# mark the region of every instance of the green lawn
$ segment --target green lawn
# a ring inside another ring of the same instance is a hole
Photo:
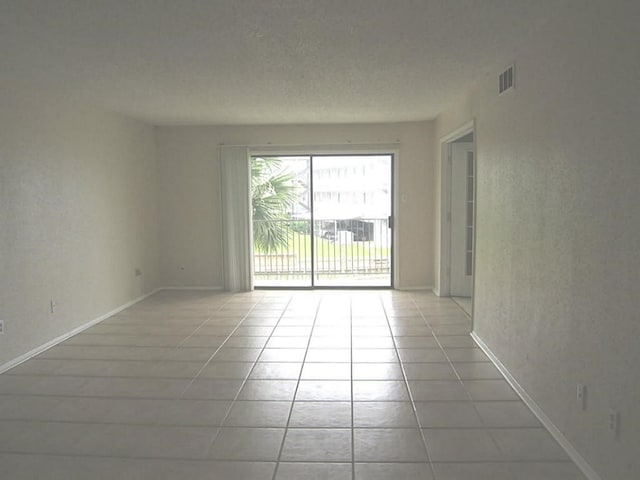
[[[329,259],[347,259],[358,258],[366,260],[373,259],[378,259],[383,260],[390,258],[390,249],[387,247],[377,247],[374,242],[355,242],[343,243],[335,242],[319,237],[315,237],[315,255],[318,260]],[[299,258],[304,258],[311,255],[311,235],[292,231],[289,235],[289,241],[287,247],[283,247],[269,254],[275,256],[284,256],[293,255]],[[269,255],[265,252],[255,247],[254,253],[257,255]]]

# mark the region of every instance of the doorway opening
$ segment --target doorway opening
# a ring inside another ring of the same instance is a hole
[[[251,177],[254,286],[259,287],[298,288],[329,287],[376,287],[389,288],[393,286],[393,231],[392,212],[393,184],[393,154],[343,155],[318,155],[251,156]]]
[[[476,170],[474,124],[472,122],[441,140],[441,226],[439,287],[437,293],[441,296],[451,296],[470,317],[473,312],[473,289],[475,262]]]

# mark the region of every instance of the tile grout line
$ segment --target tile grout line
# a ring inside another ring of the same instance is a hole
[[[433,333],[433,337],[441,349],[454,372],[458,380],[462,386],[468,399],[482,426],[477,428],[484,430],[491,440],[492,443],[499,453],[501,457],[501,461],[504,461],[505,455],[498,443],[488,430],[489,430],[476,407],[474,399],[463,381],[446,351],[435,333]],[[432,329],[431,325],[424,315],[421,308],[419,308],[412,296],[414,303],[418,309],[426,324]],[[462,310],[463,310],[457,303],[452,300],[451,301],[455,304]],[[468,333],[464,336],[470,336]],[[510,468],[510,473],[513,473]],[[470,318],[468,314],[464,313]],[[434,478],[435,476],[435,470],[434,473]],[[426,444],[426,437],[425,442]]]
[[[501,461],[506,462],[507,468],[511,476],[515,479],[516,474],[510,464],[514,461],[507,461],[505,453],[495,438],[495,436],[491,434],[490,429],[499,429],[504,430],[508,428],[515,428],[519,429],[528,428],[541,428],[539,427],[491,427],[486,425],[486,423],[478,411],[476,403],[479,403],[472,396],[469,391],[450,358],[443,348],[445,355],[450,362],[453,369],[460,381],[467,396],[470,400],[474,411],[480,420],[483,429],[485,429],[495,447],[501,456]],[[472,323],[472,316],[456,301],[452,299],[452,300],[466,316]],[[500,374],[500,379],[504,381],[506,380],[502,374]],[[472,338],[470,332],[468,335]]]
[[[214,445],[219,436],[221,431],[225,424],[242,391],[255,367],[258,362],[258,360],[266,348],[285,312],[291,302],[292,298],[290,296],[287,304],[284,306],[283,311],[263,346],[260,353],[255,361],[252,362],[252,366],[243,379],[222,420],[221,421],[217,431],[210,442],[205,455],[208,458],[212,451]],[[234,331],[235,332],[251,312],[255,309],[255,304],[243,318]],[[233,333],[228,336],[229,339]],[[186,393],[186,389],[182,394]]]
[[[256,305],[253,305],[245,315],[240,320],[230,333],[226,336],[225,340],[221,343],[204,363],[204,364],[196,373],[180,395],[181,399],[188,390],[198,378],[203,371],[209,364],[226,343],[240,327],[250,313],[254,310]],[[186,338],[175,347],[173,348],[178,348],[182,344],[192,337],[195,333],[206,321],[195,330],[191,335]],[[218,308],[219,312],[225,305],[229,304],[233,296],[231,296],[227,301]]]
[[[176,400],[183,400],[183,396],[193,384],[202,372],[211,361],[216,354],[239,327],[247,317],[255,308],[258,300],[240,320],[233,329],[226,337],[224,341],[219,345],[211,356],[205,361],[203,366],[198,371],[191,379]],[[207,456],[209,454],[214,442],[217,438],[224,423],[234,403],[235,399],[230,404],[225,415],[221,421],[219,426],[215,427],[215,432],[210,441],[206,454]],[[213,317],[211,315],[207,315],[208,318],[203,322],[188,336],[172,348],[177,349],[190,338],[192,338],[199,329]],[[212,311],[221,311],[226,305],[230,304],[235,295],[233,294],[228,296],[224,302],[219,305]],[[243,383],[240,387],[240,389],[236,395],[237,396],[242,388]]]
[[[272,480],[276,480],[287,435],[298,391],[302,377],[302,373],[304,369],[311,342],[316,324],[318,315],[323,298],[319,297],[317,306],[308,340],[297,381],[287,419],[284,429],[284,433],[281,442],[277,457]],[[288,308],[289,303],[286,308]]]
[[[476,401],[469,391],[463,380],[460,376],[453,362],[447,354],[445,349],[443,349],[445,355],[449,361],[456,375],[459,379],[467,396],[471,403],[473,409],[483,426],[478,428],[484,429],[501,456],[500,461],[506,463],[506,468],[509,472],[511,476],[515,479],[516,475],[513,470],[513,466],[508,465],[514,461],[506,459],[506,455],[502,448],[501,448],[494,435],[492,435],[490,430],[500,428],[498,427],[492,427],[488,426],[480,414],[477,408]],[[462,308],[462,306],[452,299],[452,300],[468,318],[471,323],[472,320],[471,315]],[[538,427],[502,427],[501,430],[505,430],[507,428],[515,428],[519,429],[526,428],[540,428]],[[504,381],[504,376],[500,373],[500,379]],[[468,335],[472,338],[470,332]]]
[[[391,337],[398,359],[400,367],[411,404],[412,409],[415,416],[423,446],[425,450],[430,471],[434,480],[436,476],[427,441],[415,403],[414,397],[410,387],[409,382],[403,362],[398,351],[397,344],[390,325],[387,310],[385,307],[384,302],[381,302],[387,323],[391,332]],[[425,318],[421,310],[416,303],[412,295],[409,295],[413,304],[418,311],[429,328],[431,328]]]
[[[351,416],[351,456],[352,480],[356,480],[355,448],[355,427],[354,404],[354,375],[353,362],[354,358],[353,349],[353,300],[351,296],[349,296],[349,314],[350,348],[350,369],[351,373],[350,377],[351,400],[350,404]]]

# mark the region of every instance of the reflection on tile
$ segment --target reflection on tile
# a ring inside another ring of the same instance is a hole
[[[298,382],[293,380],[253,380],[249,379],[245,384],[238,396],[238,400],[265,400],[278,401],[293,400]]]
[[[408,393],[405,382],[401,381],[357,381],[353,380],[353,401],[409,401]]]
[[[266,344],[266,347],[274,349],[283,348],[302,349],[306,349],[309,343],[308,337],[290,337],[271,337]]]
[[[303,367],[301,378],[303,380],[351,380],[351,363],[332,363],[326,362],[324,363],[308,363]]]
[[[308,348],[305,360],[306,363],[313,363],[336,362],[338,363],[351,362],[352,351],[348,348],[337,349],[319,348]]]
[[[353,376],[354,380],[403,380],[403,373],[399,364],[393,363],[361,363],[353,365]]]
[[[299,384],[296,396],[296,401],[351,401],[351,391],[352,385],[350,381],[325,381],[301,380]]]
[[[353,363],[395,363],[399,361],[398,356],[395,349],[390,348],[388,349],[371,349],[362,348],[353,350]]]
[[[253,369],[249,378],[254,379],[266,379],[289,380],[297,380],[300,376],[300,372],[302,367],[302,363],[287,362],[283,363],[275,362],[258,362]]]
[[[349,402],[310,402],[300,401],[294,403],[289,424],[290,427],[305,428],[350,428],[352,425],[352,404]]]
[[[354,427],[359,428],[367,427],[378,428],[417,428],[418,425],[414,411],[410,402],[354,402],[353,407]]]
[[[358,349],[394,349],[394,342],[391,336],[375,337],[366,337],[353,337],[352,341],[353,348]]]
[[[302,363],[305,359],[306,349],[271,348],[267,348],[262,351],[258,359],[262,362],[274,362],[278,363],[291,362],[295,362]]]
[[[264,427],[285,427],[291,407],[291,402],[263,401],[236,401],[230,411],[224,423],[225,427],[229,426]]]

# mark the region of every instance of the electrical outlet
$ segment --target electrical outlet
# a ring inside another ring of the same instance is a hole
[[[142,276],[142,270],[140,268],[136,268],[135,271],[135,275],[136,277],[141,276]]]
[[[50,313],[55,313],[57,305],[55,300],[53,298],[50,302]]]
[[[612,409],[610,409],[608,415],[608,430],[610,431],[613,438],[616,439],[618,438],[619,426],[619,411]]]
[[[0,320],[0,335],[4,334],[4,321],[2,320]]]
[[[582,410],[586,410],[586,401],[587,389],[586,385],[578,383],[577,385],[576,396],[577,400],[579,403]]]

